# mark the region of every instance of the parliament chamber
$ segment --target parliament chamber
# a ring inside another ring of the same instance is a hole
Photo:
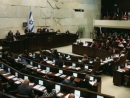
[[[34,0],[30,1],[22,0],[10,2],[9,0],[1,0],[1,11],[0,18],[1,22],[0,29],[1,34],[0,35],[0,98],[129,98],[130,94],[129,92],[130,88],[130,33],[130,21],[129,0],[72,0],[38,0],[40,1]],[[29,16],[28,22],[26,22],[27,10],[31,9]],[[31,16],[34,11],[34,22],[32,16]],[[30,24],[33,25],[30,29]],[[74,94],[74,97],[70,96]],[[9,31],[7,35],[5,34]],[[14,34],[12,33],[18,31]],[[92,37],[92,39],[88,38]]]

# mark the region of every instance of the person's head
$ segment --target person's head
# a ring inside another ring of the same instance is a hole
[[[26,68],[27,67],[24,63],[23,66],[23,68]]]
[[[25,79],[23,84],[29,86],[30,80],[29,79]]]
[[[61,56],[59,56],[59,58],[61,61],[63,57]]]
[[[70,93],[68,97],[69,98],[75,98],[75,95],[72,93]]]
[[[89,81],[90,80],[90,76],[88,75],[85,76],[85,81]]]
[[[96,61],[100,61],[99,57],[96,57]]]
[[[52,83],[48,84],[47,83],[46,88],[47,92],[50,93],[52,92],[53,87]]]
[[[8,84],[12,86],[13,84],[14,86],[14,81],[11,79],[9,79],[8,82]]]
[[[75,78],[74,76],[71,76],[70,79],[71,82],[73,82]]]
[[[84,54],[83,58],[84,56],[84,58],[88,58],[87,54]]]

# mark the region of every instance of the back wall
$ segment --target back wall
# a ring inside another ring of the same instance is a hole
[[[100,18],[101,0],[0,0],[0,38],[5,38],[9,30],[12,30],[15,35],[17,29],[18,30],[19,30],[21,34],[24,34],[24,29],[26,29],[22,27],[22,23],[27,21],[29,15],[30,9],[32,10],[34,21],[35,31],[36,33],[37,28],[46,26],[50,26],[47,28],[52,29],[52,27],[55,31],[60,28],[61,32],[66,32],[64,31],[68,30],[72,33],[74,33],[78,30],[79,26],[86,28],[83,34],[81,34],[81,37],[90,37],[90,32],[94,31],[93,30],[93,21],[94,19],[98,19]],[[85,12],[75,11],[75,9],[76,9],[83,9],[84,11]]]

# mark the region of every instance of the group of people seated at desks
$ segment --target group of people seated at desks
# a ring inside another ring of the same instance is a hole
[[[16,84],[19,82],[15,83],[17,82],[13,80],[13,78],[7,80],[7,81],[3,79],[5,78],[1,77],[0,82],[0,89],[1,87],[0,91],[7,93],[9,93],[11,91],[17,91],[17,94],[29,96],[31,98],[43,98],[47,96],[50,97],[55,98],[59,98],[58,95],[57,89],[53,87],[55,86],[50,83],[49,83],[44,86],[44,90],[41,95],[41,92],[40,95],[39,95],[35,93],[34,94],[34,89],[30,85],[32,84],[29,79],[29,78],[24,79],[24,81],[20,84]],[[81,88],[85,88],[90,90],[95,91],[95,87],[98,85],[98,81],[97,80],[93,81],[92,80],[89,75],[86,75],[85,79],[80,81],[79,83]],[[75,78],[76,77],[72,76],[71,77],[66,79],[61,82],[63,84],[72,86],[76,86],[76,84],[74,80]],[[76,98],[73,96],[76,96],[72,93],[71,92],[72,91],[68,91],[71,93],[68,95],[66,95],[68,96],[64,98]],[[42,83],[41,85],[43,85]]]
[[[46,27],[42,28],[38,28],[36,32],[36,33],[41,34],[42,33],[55,32],[57,34],[61,34],[61,33],[60,29],[59,29],[55,31],[53,30],[55,29],[50,29],[50,30]],[[30,33],[28,27],[26,27],[26,29],[24,31],[25,34]],[[64,33],[69,34],[70,34],[69,30],[68,30]]]

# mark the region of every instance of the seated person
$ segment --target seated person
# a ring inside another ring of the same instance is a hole
[[[126,40],[124,39],[123,38],[122,43],[126,43]]]
[[[31,74],[30,70],[28,69],[26,65],[23,64],[23,68],[19,70],[21,71],[20,72],[27,74]]]
[[[40,29],[42,28],[38,28],[37,31],[38,34],[40,34],[42,30]]]
[[[100,61],[99,57],[96,57],[96,61],[99,61],[100,63]]]
[[[28,26],[27,26],[24,31],[25,34],[29,33],[29,31]]]
[[[5,90],[5,92],[7,92],[17,90],[18,87],[14,84],[14,80],[10,79],[9,78],[7,86]]]
[[[118,38],[117,37],[116,42],[120,42],[120,39]]]
[[[44,29],[43,27],[43,32],[49,32],[49,30],[46,26]]]
[[[88,46],[88,42],[86,40],[85,43],[84,42],[83,46]]]
[[[95,47],[95,42],[93,41],[90,46],[91,47]]]
[[[55,32],[54,29],[50,29],[50,32]]]
[[[84,80],[81,80],[80,83],[79,83],[81,88],[86,88],[90,90],[95,91],[95,87],[99,84],[98,83],[94,83],[92,86],[89,81],[90,81],[90,76],[86,75]]]
[[[48,65],[48,64],[45,60],[44,62],[44,58],[41,62],[40,60],[40,64],[44,64],[43,65],[45,64]]]
[[[57,51],[57,49],[54,49],[52,52],[52,56],[53,56],[57,59],[59,59],[59,55]]]
[[[126,52],[126,48],[123,48],[120,52],[119,56],[120,55],[121,56],[125,56]]]
[[[47,84],[46,89],[43,93],[42,98],[44,97],[48,97],[46,96],[50,97],[54,97],[55,98],[56,96],[56,91],[57,90],[53,89],[53,85],[51,84]],[[40,98],[42,97],[37,97]]]
[[[13,32],[11,30],[8,32],[8,36],[13,36]]]
[[[69,30],[68,30],[64,33],[69,34],[70,34]]]
[[[130,44],[127,44],[126,49],[130,49]]]
[[[68,98],[75,98],[75,96],[72,92],[71,95],[70,93]]]
[[[30,83],[29,79],[25,79],[24,82],[25,83],[23,83],[20,85],[19,85],[17,90],[19,94],[23,95],[27,95],[31,98],[35,98],[34,92],[33,94],[31,87],[30,89],[29,84]]]
[[[66,79],[62,81],[62,83],[68,85],[72,86],[76,86],[75,82],[74,81],[75,77],[73,76],[71,76],[70,79]]]
[[[87,54],[84,54],[83,59],[82,57],[82,62],[84,62],[84,61],[88,60],[88,58]]]
[[[119,41],[118,47],[124,47],[124,45],[120,42]]]
[[[98,50],[99,46],[99,45],[96,41],[95,45],[95,49],[96,47]]]
[[[104,51],[105,47],[104,43],[101,43],[100,49],[103,49]]]
[[[61,68],[63,67],[63,65],[62,56],[59,56],[59,60],[58,58],[55,62],[55,66],[56,65]]]
[[[20,35],[20,33],[18,29],[15,35],[18,36]]]
[[[59,29],[55,32],[58,34],[62,33],[61,32]]]

